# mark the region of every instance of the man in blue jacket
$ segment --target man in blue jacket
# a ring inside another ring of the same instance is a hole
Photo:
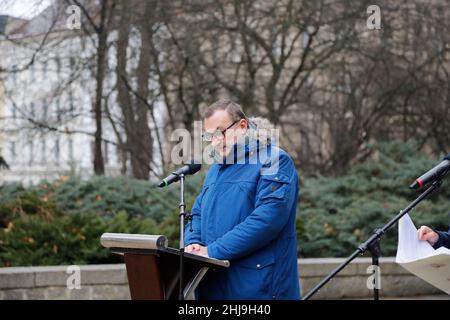
[[[440,231],[436,231],[427,226],[421,226],[418,231],[418,234],[419,240],[427,241],[436,249],[443,246],[450,249],[450,229],[448,232]]]
[[[203,138],[212,144],[215,162],[209,169],[201,191],[192,208],[192,233],[187,227],[185,234],[186,252],[197,254],[218,259],[230,261],[230,267],[225,270],[208,272],[198,287],[197,299],[300,299],[299,277],[297,263],[296,222],[296,209],[298,198],[298,176],[293,162],[289,155],[272,143],[270,138],[261,138],[256,133],[267,128],[268,121],[263,119],[248,119],[239,105],[229,100],[220,100],[206,109],[204,122],[205,130]]]

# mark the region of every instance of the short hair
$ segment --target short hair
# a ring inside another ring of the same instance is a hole
[[[248,120],[248,119],[244,112],[242,108],[239,104],[228,99],[222,99],[215,102],[206,108],[205,112],[204,113],[204,118],[206,119],[212,116],[216,111],[221,110],[226,110],[229,115],[230,115],[231,119],[233,122],[242,119]]]

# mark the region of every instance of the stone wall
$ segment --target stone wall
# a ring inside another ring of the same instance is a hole
[[[72,272],[67,273],[67,266],[0,268],[0,299],[130,299],[126,273],[124,264],[114,264],[110,265],[90,265],[80,266],[80,289],[67,289],[67,282]],[[411,298],[423,296],[443,295],[442,292],[411,274],[396,263],[394,258],[380,258],[381,280],[380,298]],[[370,264],[370,258],[357,258],[354,262],[341,271],[336,278],[329,283],[318,293],[312,298],[317,299],[340,299],[344,298],[355,299],[371,298],[372,292],[366,285],[368,277],[367,268]],[[317,259],[299,259],[300,280],[303,294],[307,293],[331,271],[345,260],[340,258],[321,258]]]
[[[379,292],[380,298],[414,298],[424,296],[432,296],[439,295],[445,297],[445,293],[412,274],[396,263],[394,257],[380,258],[381,288]],[[371,263],[371,258],[357,258],[349,265],[338,273],[339,274],[312,297],[315,299],[343,299],[341,298],[358,299],[373,298],[373,290],[368,289],[367,282],[370,275],[367,270]],[[318,258],[316,259],[305,259],[299,260],[300,281],[303,295],[307,294],[313,288],[332,271],[342,263],[346,259],[338,258]]]
[[[67,266],[33,267],[24,267],[0,268],[0,299],[78,299],[130,299],[129,291],[125,267],[123,264],[113,264],[109,265],[88,265],[80,266],[80,289],[67,289],[67,283],[73,272],[67,273]]]

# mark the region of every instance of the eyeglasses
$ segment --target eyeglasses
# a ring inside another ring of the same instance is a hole
[[[210,142],[214,139],[213,138],[220,140],[224,139],[226,131],[228,130],[241,120],[242,119],[239,119],[234,122],[225,129],[223,130],[216,130],[213,132],[204,132],[202,135],[202,140],[206,142]]]

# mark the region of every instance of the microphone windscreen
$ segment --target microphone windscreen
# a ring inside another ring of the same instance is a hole
[[[193,174],[197,172],[201,169],[201,164],[197,163],[193,163],[193,162],[189,164],[188,163],[189,169],[187,173],[188,174]]]

